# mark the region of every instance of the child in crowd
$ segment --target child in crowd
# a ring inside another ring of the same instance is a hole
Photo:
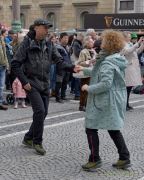
[[[17,109],[18,107],[19,100],[21,100],[22,107],[25,108],[27,107],[25,104],[26,93],[22,86],[22,85],[18,78],[16,78],[13,82],[12,87],[15,98],[15,103],[14,108]]]

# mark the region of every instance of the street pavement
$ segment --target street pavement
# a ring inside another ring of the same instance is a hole
[[[62,104],[57,104],[52,97],[50,100],[49,114],[45,121],[44,139],[43,144],[47,151],[46,155],[44,156],[37,155],[34,150],[24,147],[21,142],[25,133],[29,127],[32,120],[32,112],[31,107],[25,108],[20,108],[16,110],[10,107],[8,111],[0,111],[0,180],[143,180],[144,174],[144,109],[144,95],[135,95],[131,94],[131,104],[135,107],[134,111],[128,112],[126,114],[125,126],[122,130],[125,139],[131,154],[132,167],[127,170],[119,170],[115,169],[111,166],[113,162],[117,161],[118,155],[115,147],[107,132],[104,130],[99,130],[100,140],[100,154],[103,162],[103,166],[93,173],[85,172],[82,170],[81,165],[87,162],[89,151],[84,126],[84,112],[78,112],[78,101],[69,100]]]

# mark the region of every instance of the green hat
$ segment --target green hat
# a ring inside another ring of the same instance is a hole
[[[137,39],[138,37],[136,33],[134,32],[132,33],[131,34],[131,39]]]

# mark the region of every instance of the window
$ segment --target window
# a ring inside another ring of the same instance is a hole
[[[134,10],[134,0],[128,0],[126,1],[120,1],[120,10]]]
[[[88,11],[85,11],[81,13],[80,18],[80,25],[83,30],[84,28],[84,19],[86,14],[90,14],[89,13]]]
[[[22,28],[25,28],[25,16],[22,12],[20,15],[21,25]]]
[[[49,14],[48,12],[47,19],[47,20],[51,22],[53,24],[53,28],[55,31],[56,25],[56,18],[55,13],[51,12]]]

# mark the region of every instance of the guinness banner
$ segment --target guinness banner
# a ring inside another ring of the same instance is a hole
[[[110,28],[115,29],[144,29],[144,14],[140,14],[134,13],[136,14],[86,14],[84,20],[84,28],[86,29],[90,28],[99,29],[106,29]]]

